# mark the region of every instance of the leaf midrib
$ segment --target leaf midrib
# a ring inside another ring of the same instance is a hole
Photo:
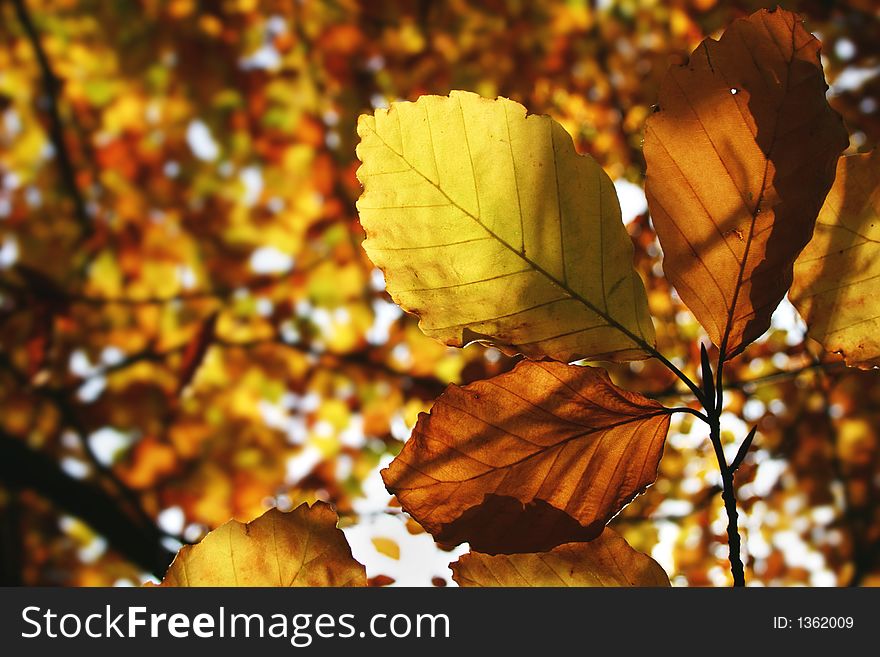
[[[606,321],[609,325],[622,333],[639,347],[652,354],[653,350],[643,336],[638,336],[608,314],[599,308],[569,286],[566,282],[560,281],[541,266],[494,232],[469,211],[456,202],[441,186],[433,181],[386,141],[372,125],[366,125],[389,151],[398,157],[414,172],[434,188],[456,208],[466,216],[472,220],[503,246],[525,262],[536,271],[544,276],[555,285],[566,292],[569,297],[578,301]],[[604,245],[600,245],[600,251],[604,252]],[[556,155],[554,150],[553,158],[555,163]],[[604,220],[600,215],[599,220]],[[516,185],[517,191],[520,186]]]
[[[728,360],[744,349],[746,345],[742,344],[738,346],[736,352],[730,354],[726,353],[735,318],[735,313],[746,265],[748,261],[754,234],[755,225],[767,187],[767,176],[771,159],[776,144],[782,103],[776,109],[771,139],[765,156],[764,169],[762,177],[761,189],[752,213],[748,236],[740,265],[732,302],[728,310],[725,330],[719,348],[719,357],[721,361]],[[791,28],[791,56],[786,62],[786,70],[785,87],[782,95],[783,103],[788,94],[791,77],[791,68],[797,53],[795,37],[797,30],[796,22]],[[762,13],[761,20],[768,32],[770,32]],[[778,48],[775,38],[770,38]],[[780,48],[780,53],[785,60],[785,55]],[[722,368],[718,367],[719,376]],[[776,217],[774,212],[774,223]]]

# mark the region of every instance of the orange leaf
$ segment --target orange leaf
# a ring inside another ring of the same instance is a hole
[[[791,285],[793,262],[812,236],[815,219],[833,180],[837,157],[849,142],[840,118],[825,100],[826,85],[819,58],[820,42],[804,29],[794,14],[780,9],[773,11],[762,10],[729,26],[720,40],[706,39],[694,52],[689,63],[670,69],[660,89],[658,111],[648,119],[644,147],[647,169],[646,194],[665,257],[665,273],[726,358],[734,356],[769,327],[771,315]]]
[[[559,546],[549,552],[526,554],[490,556],[473,552],[465,555],[451,565],[454,580],[462,587],[525,587],[590,587],[655,586],[666,587],[670,585],[668,577],[661,566],[650,557],[635,550],[614,530],[607,528],[598,538],[588,543],[572,543]]]
[[[469,542],[474,550],[491,553],[529,552],[548,549],[566,542],[596,538],[608,520],[654,480],[669,424],[669,411],[653,400],[614,387],[604,369],[551,362],[522,361],[510,372],[462,387],[450,386],[436,401],[429,415],[422,414],[402,452],[382,474],[387,488],[398,497],[404,509],[440,542],[450,544]]]

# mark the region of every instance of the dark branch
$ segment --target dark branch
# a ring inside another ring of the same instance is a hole
[[[736,507],[736,503],[733,471],[727,463],[721,442],[719,412],[713,409],[707,409],[711,422],[710,438],[716,455],[721,473],[723,486],[722,497],[728,519],[728,525],[727,529],[730,565],[735,587],[745,586],[744,568],[741,556],[741,541],[738,530],[738,513]]]
[[[0,431],[0,477],[7,486],[14,489],[30,489],[49,500],[59,508],[83,520],[99,534],[105,537],[110,545],[127,559],[159,577],[163,576],[174,555],[161,544],[162,535],[156,527],[145,527],[120,510],[115,501],[99,488],[87,482],[72,478],[60,468],[54,459],[30,448],[21,440]]]

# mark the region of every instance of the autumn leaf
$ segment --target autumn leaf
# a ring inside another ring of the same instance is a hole
[[[793,262],[812,235],[815,218],[833,181],[836,159],[849,142],[841,120],[825,101],[825,82],[819,58],[820,44],[791,13],[762,10],[729,26],[719,41],[708,38],[693,53],[688,64],[671,68],[660,89],[658,109],[647,121],[644,151],[647,164],[646,196],[663,250],[665,273],[726,359],[733,356],[768,329],[771,315],[791,285]]]
[[[620,535],[610,528],[606,528],[594,541],[583,543],[570,543],[559,546],[548,552],[492,556],[473,552],[464,555],[451,566],[454,580],[463,587],[669,587],[670,582],[663,568],[650,557],[633,549]]]
[[[365,568],[354,559],[343,534],[336,526],[337,515],[328,504],[318,502],[309,507],[306,503],[287,513],[272,509],[247,525],[232,519],[211,532],[198,544],[181,548],[166,575],[161,586],[251,586],[255,587],[366,586]]]
[[[796,262],[794,280],[790,297],[807,324],[810,336],[821,342],[828,351],[842,353],[849,365],[868,367],[880,365],[880,307],[877,292],[877,280],[880,276],[880,166],[880,152],[876,149],[869,153],[840,158],[835,182],[819,215],[813,238]]]
[[[397,496],[403,507],[441,543],[469,542],[473,549],[486,553],[542,551],[570,541],[595,539],[609,519],[655,479],[669,423],[669,411],[656,402],[614,386],[603,369],[559,363],[522,361],[510,372],[462,387],[451,385],[436,401],[429,415],[422,414],[402,452],[382,474],[388,489]]]
[[[397,542],[392,539],[384,537],[373,537],[371,541],[375,549],[381,554],[393,560],[399,560],[400,556],[400,548]]]
[[[626,359],[644,357],[644,346],[655,340],[642,282],[632,267],[633,246],[622,224],[617,197],[610,179],[592,158],[578,155],[567,132],[548,116],[526,116],[525,107],[506,99],[488,100],[471,93],[455,91],[449,97],[423,96],[415,103],[403,102],[360,118],[358,156],[363,163],[357,174],[365,189],[357,205],[367,237],[363,247],[373,262],[385,272],[388,291],[402,308],[421,317],[420,326],[426,334],[450,345],[461,346],[481,339],[509,352],[568,361],[584,358]]]

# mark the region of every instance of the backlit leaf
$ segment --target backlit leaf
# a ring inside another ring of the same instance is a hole
[[[367,238],[363,246],[373,262],[385,272],[388,291],[402,308],[419,316],[424,333],[455,347],[483,339],[511,352],[566,361],[603,357],[618,359],[644,357],[643,344],[653,343],[654,335],[642,282],[632,267],[633,246],[621,222],[619,205],[611,180],[591,157],[577,155],[570,137],[560,125],[547,116],[526,116],[525,107],[506,99],[488,100],[471,93],[453,92],[449,97],[423,96],[415,103],[403,102],[360,118],[358,155],[363,164],[357,172],[365,190],[357,205]]]
[[[287,513],[272,509],[252,522],[246,524],[231,520],[211,532],[199,544],[182,547],[166,575],[161,586],[250,586],[257,587],[274,586],[293,587],[316,586],[366,586],[365,568],[354,559],[342,531],[336,528],[337,515],[329,505],[318,501],[310,508],[306,503]]]
[[[453,577],[461,587],[625,587],[630,586],[653,587],[666,587],[670,585],[668,577],[661,566],[649,556],[635,550],[614,530],[607,527],[598,538],[590,542],[564,544],[548,552],[492,556],[473,552],[464,555],[451,566]]]
[[[687,64],[671,68],[660,90],[658,110],[647,121],[644,151],[648,167],[645,191],[664,253],[665,273],[726,358],[734,355],[769,328],[770,317],[790,286],[794,260],[810,239],[817,214],[834,179],[834,164],[849,141],[841,120],[825,101],[826,86],[819,58],[820,42],[804,29],[794,14],[780,10],[758,12],[731,25],[719,41],[708,38],[695,50]]]
[[[880,152],[876,149],[870,153],[841,158],[838,165],[836,180],[820,212],[813,238],[796,262],[791,299],[807,323],[810,336],[821,342],[828,351],[843,353],[848,364],[866,367],[880,365],[880,302],[877,282],[880,277]]]
[[[473,549],[489,553],[542,551],[566,542],[596,538],[608,520],[655,479],[669,423],[669,411],[656,402],[614,386],[603,369],[558,363],[522,361],[510,372],[462,387],[452,385],[437,399],[429,415],[422,414],[402,452],[382,474],[388,489],[395,494],[404,508],[441,543],[469,542]]]

